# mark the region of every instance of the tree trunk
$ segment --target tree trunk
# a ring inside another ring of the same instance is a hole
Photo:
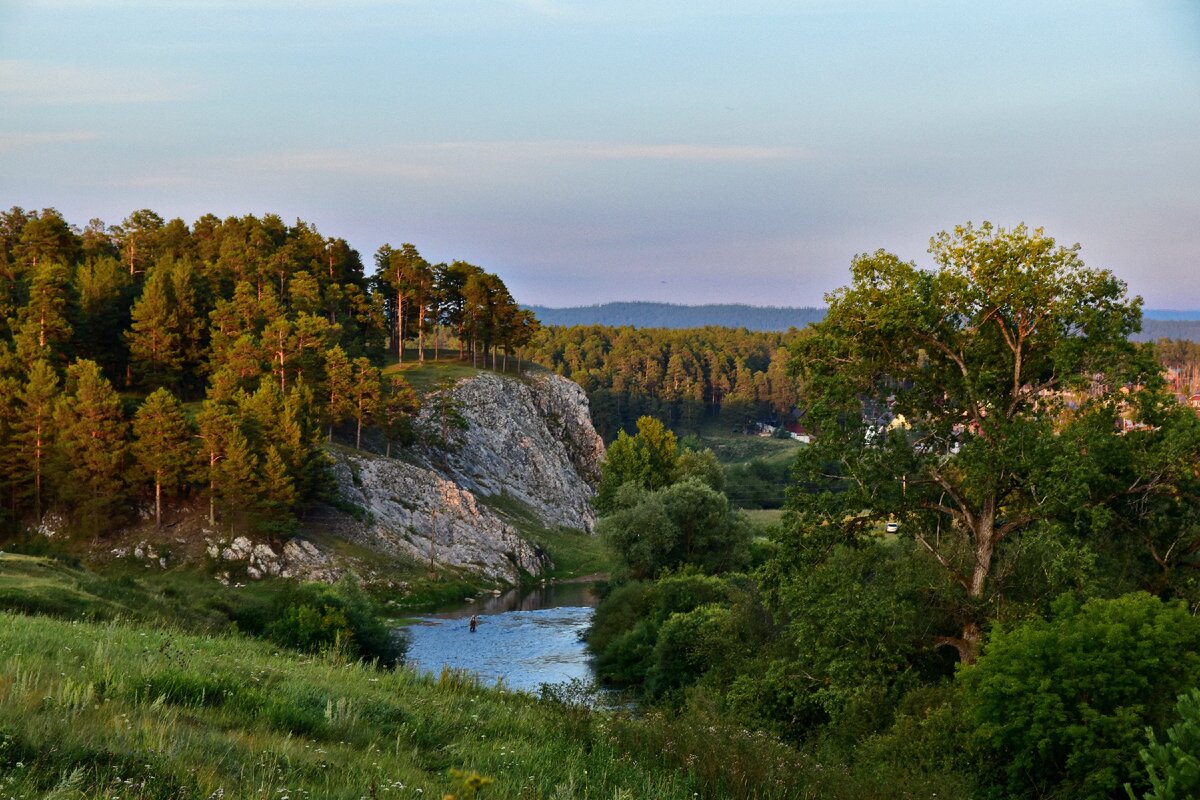
[[[419,306],[418,313],[418,363],[424,364],[424,338],[423,340],[424,329],[425,305],[423,299]]]
[[[210,525],[215,528],[216,523],[215,516],[215,481],[211,476],[218,457],[215,452],[210,452],[210,498],[209,521]]]
[[[161,529],[162,525],[161,518],[161,478],[159,474],[156,474],[155,497],[155,510],[156,528]]]
[[[42,479],[41,471],[42,461],[42,451],[41,426],[39,425],[37,429],[35,444],[34,470],[35,484],[35,515],[39,525],[42,519],[41,495]]]
[[[977,517],[971,520],[975,536],[974,561],[968,595],[976,604],[983,599],[991,569],[996,543],[996,498],[990,495],[984,502]],[[973,619],[965,622],[961,638],[963,644],[959,648],[960,660],[965,664],[973,664],[977,658],[982,640],[982,631],[977,621]]]

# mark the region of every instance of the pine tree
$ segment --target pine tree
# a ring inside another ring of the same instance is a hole
[[[352,366],[344,350],[338,345],[326,351],[325,358],[325,366],[327,390],[326,395],[325,414],[329,427],[328,441],[332,442],[333,430],[335,426],[351,416],[351,397],[354,376]]]
[[[360,357],[354,360],[353,382],[351,388],[352,415],[356,422],[356,449],[361,449],[361,437],[364,424],[370,424],[379,413],[381,394],[381,377],[379,368],[375,366],[366,357]]]
[[[168,390],[161,388],[147,397],[136,413],[133,424],[134,441],[131,450],[140,476],[153,481],[155,489],[155,516],[156,528],[162,526],[162,489],[173,490],[182,484],[192,455],[191,430],[180,403]]]
[[[16,397],[16,417],[13,422],[13,458],[9,464],[18,471],[14,476],[16,485],[25,487],[25,493],[32,495],[35,519],[40,522],[43,512],[44,490],[46,462],[51,450],[54,430],[54,409],[59,391],[59,378],[54,369],[45,360],[37,360],[30,368],[26,382]]]
[[[129,427],[123,414],[119,397],[96,363],[88,360],[79,360],[68,369],[67,380],[68,394],[60,396],[55,413],[57,429],[54,464],[57,476],[57,497],[74,511],[74,516],[83,530],[102,534],[121,522],[126,512],[125,477],[128,455],[125,438]]]
[[[33,272],[28,301],[18,312],[14,338],[18,355],[24,363],[30,364],[39,359],[48,359],[60,362],[69,343],[73,332],[67,317],[69,298],[69,272],[61,262],[43,261]]]
[[[218,463],[225,457],[230,433],[236,429],[238,420],[233,408],[225,402],[210,399],[205,401],[196,419],[201,446],[198,452],[197,475],[198,482],[208,484],[209,506],[209,525],[215,527],[216,523],[216,514]]]
[[[385,384],[381,407],[381,421],[385,437],[385,455],[389,457],[393,441],[409,443],[413,440],[413,422],[420,409],[420,400],[406,379],[401,374],[393,374]]]
[[[174,307],[168,269],[156,267],[152,270],[143,287],[142,294],[132,309],[131,330],[126,333],[125,338],[129,348],[132,368],[139,384],[145,388],[176,387],[180,382],[184,360],[179,320]]]
[[[17,510],[17,487],[24,478],[23,474],[27,469],[27,462],[13,456],[16,446],[15,435],[18,419],[19,398],[23,384],[23,376],[12,350],[6,344],[0,343],[0,456],[4,456],[4,467],[0,468],[0,498],[11,498],[11,509],[15,517]]]
[[[294,481],[283,457],[274,445],[269,445],[266,450],[259,473],[257,485],[258,491],[257,507],[268,528],[277,529],[286,522],[297,499],[297,494]]]

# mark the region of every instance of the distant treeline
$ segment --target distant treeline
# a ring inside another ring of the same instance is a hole
[[[755,421],[784,422],[797,406],[803,406],[802,388],[788,372],[789,346],[804,333],[795,329],[785,332],[768,332],[712,326],[688,329],[587,326],[549,326],[539,330],[531,345],[530,358],[581,385],[589,396],[594,426],[606,441],[613,441],[621,430],[633,434],[639,416],[651,416],[678,432],[695,432],[707,420],[717,419],[733,428],[743,428]],[[1158,353],[1165,366],[1174,368],[1177,392],[1189,394],[1200,389],[1200,344],[1183,338],[1157,338]],[[1189,323],[1148,321],[1149,326],[1195,325],[1200,342],[1200,322]]]
[[[825,317],[825,309],[813,307],[764,307],[739,304],[688,305],[648,302],[614,302],[597,305],[565,308],[529,307],[544,325],[568,326],[593,326],[684,329],[711,326],[748,329],[752,331],[782,332],[792,328],[802,328]],[[1200,311],[1169,311],[1148,309],[1144,312],[1143,331],[1133,337],[1137,341],[1150,341],[1164,338],[1200,341]]]
[[[709,327],[685,329],[590,326],[543,328],[534,339],[531,358],[580,384],[589,396],[595,428],[609,442],[622,430],[633,432],[640,416],[653,416],[672,428],[693,432],[708,418],[717,416],[732,427],[743,426],[756,419],[774,418],[789,412],[799,400],[795,380],[787,374],[788,345],[800,333],[756,332],[743,328]]]
[[[536,318],[518,307],[499,277],[466,262],[430,265],[411,244],[381,246],[375,255],[376,275],[367,275],[359,254],[342,239],[323,235],[303,220],[290,225],[273,215],[221,219],[209,213],[190,224],[141,209],[114,227],[95,219],[79,230],[52,208],[37,212],[14,208],[0,215],[0,533],[42,520],[46,511],[59,511],[76,530],[97,534],[131,519],[139,499],[157,510],[182,497],[201,499],[228,522],[286,530],[296,514],[320,499],[329,479],[324,443],[341,426],[357,446],[366,427],[376,428],[382,449],[409,438],[418,401],[403,379],[381,373],[389,352],[398,356],[408,341],[436,351],[444,339],[479,363],[497,365],[497,353],[518,352],[536,331]]]

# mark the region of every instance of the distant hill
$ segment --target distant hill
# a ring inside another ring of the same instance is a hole
[[[651,302],[612,302],[588,306],[557,308],[529,306],[543,324],[565,326],[581,325],[626,326],[641,328],[696,328],[710,326],[745,328],[755,331],[783,331],[791,327],[801,328],[824,317],[826,309],[811,307],[768,307],[738,304],[685,305]],[[1183,339],[1200,342],[1200,310],[1188,311],[1145,309],[1143,331],[1133,338],[1140,341],[1164,338]]]
[[[1147,311],[1143,321],[1142,332],[1131,337],[1136,341],[1147,341],[1165,338],[1200,342],[1200,312],[1196,313],[1196,318],[1186,319],[1159,319],[1149,316],[1153,311]]]
[[[613,302],[598,305],[564,308],[552,308],[540,306],[528,306],[543,324],[568,326],[577,325],[631,326],[641,328],[668,328],[677,329],[713,326],[736,328],[742,327],[756,331],[783,331],[791,327],[802,327],[824,318],[825,308],[797,307],[766,307],[738,304],[684,305],[650,302]]]

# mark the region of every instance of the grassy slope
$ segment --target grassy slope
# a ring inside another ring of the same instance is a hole
[[[611,565],[611,559],[598,536],[565,528],[547,528],[519,501],[506,494],[488,497],[480,497],[480,501],[494,511],[505,521],[514,526],[523,538],[543,548],[550,556],[555,566],[545,577],[559,579],[567,579],[607,572]]]
[[[790,439],[777,439],[769,437],[731,433],[721,423],[709,422],[701,429],[697,437],[704,447],[712,449],[720,462],[727,466],[744,465],[755,459],[761,459],[774,464],[789,463],[803,446],[800,442]]]
[[[794,784],[805,767],[801,756],[762,737],[737,732],[599,714],[476,686],[454,674],[425,679],[404,669],[388,672],[330,657],[302,657],[280,653],[265,643],[234,637],[205,637],[111,623],[84,623],[0,614],[0,797],[42,797],[56,788],[62,797],[183,798],[281,798],[437,797],[450,787],[449,768],[475,769],[497,781],[483,796],[505,798],[558,796],[688,798],[694,796],[796,797]]]

